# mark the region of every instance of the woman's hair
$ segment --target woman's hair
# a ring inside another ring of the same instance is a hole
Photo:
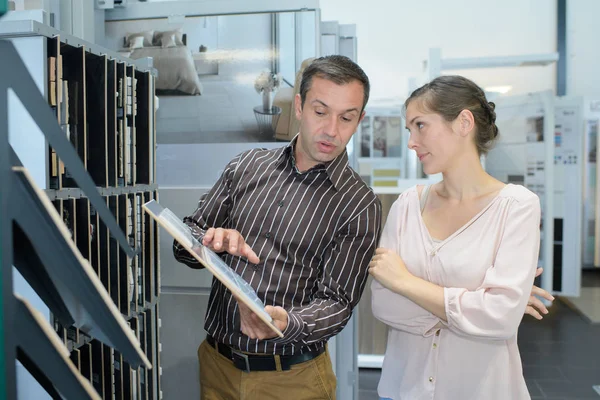
[[[496,122],[495,103],[487,101],[485,94],[481,88],[470,80],[461,76],[440,76],[414,91],[406,101],[405,110],[411,102],[418,100],[425,111],[437,113],[449,122],[454,121],[463,110],[469,110],[473,115],[476,127],[475,145],[479,154],[486,154],[492,146],[499,133]]]

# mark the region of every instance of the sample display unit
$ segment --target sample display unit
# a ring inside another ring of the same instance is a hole
[[[6,356],[16,358],[52,398],[161,399],[160,343],[158,306],[160,294],[159,233],[157,225],[142,209],[142,204],[158,197],[155,166],[156,155],[154,69],[34,21],[7,21],[0,24],[0,44],[4,67],[0,75],[1,89],[12,89],[43,135],[35,135],[10,123],[0,124],[0,134],[5,142],[9,136],[8,169],[1,176],[13,186],[8,198],[2,197],[2,245],[12,238],[12,244],[2,250],[12,250],[11,258],[4,254],[2,262],[11,262],[51,312],[50,318],[37,311],[26,298],[15,295],[4,286],[2,292],[3,304],[15,319],[12,323],[29,334],[18,333],[5,340]],[[3,114],[10,118],[14,112],[9,101],[0,101]],[[43,59],[42,65],[27,62],[28,58]],[[32,159],[31,154],[36,148],[45,149]],[[27,212],[14,211],[21,204]],[[3,283],[8,278],[5,265]],[[0,96],[9,97],[5,90]]]

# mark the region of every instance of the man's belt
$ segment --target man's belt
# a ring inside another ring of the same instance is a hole
[[[291,366],[311,360],[325,352],[324,348],[320,350],[293,355],[271,355],[249,354],[242,352],[224,344],[216,342],[212,336],[207,335],[206,339],[207,343],[217,350],[220,354],[232,361],[236,368],[246,372],[263,371],[279,371],[278,362],[281,370],[289,370]]]

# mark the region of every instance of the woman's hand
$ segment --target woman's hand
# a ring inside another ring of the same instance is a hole
[[[403,288],[410,283],[414,276],[410,273],[401,257],[393,251],[385,248],[378,248],[369,265],[369,273],[386,288],[400,294],[403,294]]]
[[[553,296],[548,292],[534,285],[531,292],[529,300],[524,314],[528,314],[539,320],[543,318],[542,314],[548,314],[548,310],[542,301],[539,300],[536,296],[540,297],[551,302],[555,300],[554,296]],[[536,277],[540,276],[543,272],[543,268],[537,268],[536,273]]]

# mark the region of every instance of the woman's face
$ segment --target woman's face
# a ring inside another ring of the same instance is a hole
[[[406,119],[407,123],[406,127],[410,132],[410,138],[408,142],[409,149],[414,150],[423,166],[423,171],[429,175],[446,172],[449,169],[460,159],[461,154],[464,150],[465,137],[458,129],[458,119],[451,122],[446,121],[441,115],[431,112],[425,111],[418,98],[410,102],[406,110]]]

